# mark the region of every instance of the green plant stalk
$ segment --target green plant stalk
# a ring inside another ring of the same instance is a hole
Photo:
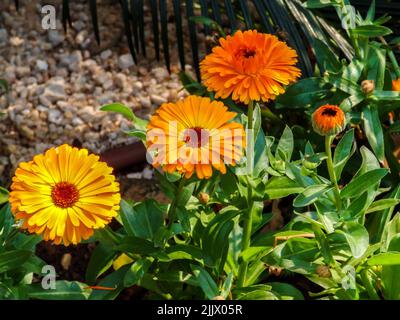
[[[341,210],[341,205],[340,190],[338,185],[336,176],[333,164],[332,158],[331,145],[333,140],[335,136],[333,135],[326,135],[325,138],[325,146],[327,157],[327,165],[329,176],[331,181],[334,186],[334,193],[336,201],[336,206],[338,211]]]
[[[176,215],[176,209],[179,198],[182,191],[185,185],[186,181],[185,177],[182,177],[179,183],[177,191],[176,196],[170,206],[168,212],[168,227],[171,227]]]
[[[352,29],[347,29],[349,30],[345,30],[349,37],[351,41],[355,51],[355,55],[358,59],[362,59],[361,54],[361,53],[358,42],[358,36],[353,34]],[[340,7],[336,7],[336,11],[339,18],[340,19],[346,15],[347,13],[346,5],[350,5],[349,1],[343,0],[339,3]]]
[[[361,279],[369,296],[372,300],[380,300],[380,299],[375,289],[372,284],[370,276],[368,274],[368,269],[365,269],[360,273]]]
[[[400,68],[396,58],[392,50],[390,48],[388,51],[388,56],[393,66],[395,73],[398,79],[399,77],[400,79]],[[384,45],[389,46],[384,37],[380,36],[379,39]]]
[[[242,247],[241,254],[250,246],[252,223],[252,214],[254,202],[252,198],[253,196],[252,191],[252,187],[249,180],[249,176],[251,177],[253,173],[254,161],[254,138],[255,137],[251,136],[247,143],[247,160],[249,164],[250,164],[248,168],[249,170],[247,178],[247,193],[248,211],[247,209],[243,216],[244,221],[242,241]],[[242,261],[239,268],[238,281],[238,287],[243,287],[245,283],[247,274],[248,264],[246,261]],[[248,133],[252,132],[253,128],[253,120],[254,102],[250,101],[248,108]]]

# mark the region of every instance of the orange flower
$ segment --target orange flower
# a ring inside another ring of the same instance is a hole
[[[208,90],[216,92],[216,98],[226,98],[232,95],[233,100],[243,102],[248,104],[250,100],[257,101],[261,100],[266,101],[277,98],[276,96],[285,92],[284,86],[294,82],[301,74],[300,70],[294,66],[297,62],[297,55],[295,51],[279,40],[274,35],[259,33],[255,30],[249,30],[244,32],[238,31],[232,36],[228,36],[219,40],[220,46],[214,47],[211,54],[207,55],[200,65],[202,79]]]
[[[172,173],[176,171],[189,179],[195,171],[199,179],[210,178],[214,168],[224,174],[226,170],[225,164],[233,165],[241,159],[245,140],[244,129],[240,123],[230,122],[237,114],[233,112],[229,112],[222,102],[212,101],[208,98],[196,96],[189,96],[183,100],[173,103],[164,103],[151,118],[147,130],[146,136],[148,151],[153,157],[152,162],[154,167],[162,166],[163,170]]]
[[[32,161],[20,163],[17,169],[11,186],[10,201],[12,211],[21,228],[43,236],[44,240],[51,240],[56,244],[77,244],[83,239],[88,239],[96,229],[105,227],[118,213],[120,200],[119,185],[112,173],[113,169],[105,163],[100,161],[98,156],[91,154],[85,149],[77,149],[65,144],[56,148],[51,148],[44,154],[36,155]]]
[[[400,91],[400,78],[393,80],[392,81],[392,90],[395,91]]]
[[[345,115],[343,111],[339,107],[335,105],[328,105],[328,104],[318,108],[312,115],[312,124],[315,131],[319,134],[323,136],[330,135],[336,135],[344,129],[346,122]]]

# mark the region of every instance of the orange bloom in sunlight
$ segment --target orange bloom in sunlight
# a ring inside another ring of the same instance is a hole
[[[239,123],[230,121],[237,115],[233,112],[229,112],[222,102],[212,101],[208,98],[196,96],[189,96],[183,100],[173,103],[164,103],[151,118],[147,128],[147,136],[146,136],[148,151],[152,156],[152,163],[154,167],[162,167],[164,171],[171,173],[176,171],[180,174],[184,174],[186,178],[190,178],[195,171],[199,179],[210,178],[214,169],[226,174],[226,164],[234,166],[242,157],[245,140],[244,127]]]
[[[16,219],[20,221],[22,229],[26,229],[31,233],[41,234],[45,240],[52,240],[56,244],[62,243],[66,245],[79,243],[82,239],[86,240],[92,235],[95,229],[105,227],[118,212],[120,200],[119,185],[112,174],[112,168],[108,167],[106,163],[99,161],[99,156],[88,154],[88,150],[74,148],[65,144],[59,147],[50,149],[44,154],[36,155],[31,162],[21,162],[16,171],[11,187],[10,198],[11,209]]]
[[[202,79],[208,90],[216,92],[216,98],[226,98],[232,95],[233,100],[243,102],[248,104],[250,100],[257,101],[261,100],[266,101],[277,98],[276,96],[285,92],[284,86],[294,82],[300,76],[301,72],[295,65],[297,62],[297,53],[274,35],[259,33],[255,30],[249,30],[244,32],[238,31],[232,36],[228,36],[219,40],[220,46],[214,47],[211,54],[207,55],[200,65]]]
[[[400,91],[400,78],[393,80],[392,81],[392,90],[395,91]]]
[[[336,105],[325,105],[320,107],[313,113],[312,118],[312,124],[315,131],[319,134],[323,136],[329,135],[333,135],[337,134],[343,130],[346,124],[346,120],[344,112]]]

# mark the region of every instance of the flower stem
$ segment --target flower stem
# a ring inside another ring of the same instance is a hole
[[[372,283],[369,275],[368,274],[368,269],[366,269],[362,271],[360,275],[361,275],[361,279],[370,298],[370,299],[375,300],[380,300],[380,299]]]
[[[333,164],[332,158],[331,145],[334,138],[334,135],[329,135],[325,136],[325,146],[327,157],[327,166],[329,174],[329,176],[331,181],[334,186],[334,193],[336,202],[336,206],[339,212],[340,209],[341,211],[341,205],[340,190],[337,181],[336,175]]]
[[[173,200],[169,208],[168,213],[168,227],[171,227],[174,220],[175,220],[176,214],[176,210],[179,199],[186,182],[186,178],[182,177],[179,183],[175,198]]]
[[[398,79],[399,77],[400,79],[400,68],[396,58],[392,50],[390,48],[388,51],[388,55],[391,62],[393,66],[393,68]],[[381,36],[379,37],[378,37],[381,42],[382,43],[387,46],[388,46],[388,44],[385,39]]]
[[[247,150],[248,172],[248,176],[246,177],[247,183],[247,194],[248,210],[245,211],[242,218],[244,222],[243,229],[242,244],[242,248],[241,253],[243,254],[244,251],[250,247],[251,234],[252,228],[252,214],[254,202],[253,200],[252,187],[249,180],[249,176],[251,177],[253,173],[254,159],[254,139],[252,131],[253,129],[253,112],[254,106],[253,101],[250,101],[248,108],[248,135],[250,138],[247,142]],[[245,284],[248,266],[247,262],[242,260],[239,268],[238,283],[238,287],[243,287]]]

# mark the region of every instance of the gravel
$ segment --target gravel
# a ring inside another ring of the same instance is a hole
[[[138,117],[147,118],[161,103],[178,100],[187,94],[181,87],[178,75],[179,69],[176,49],[172,51],[170,75],[161,62],[157,62],[151,44],[147,50],[147,58],[139,57],[139,65],[134,64],[123,35],[123,23],[120,16],[119,6],[107,6],[100,0],[98,4],[101,46],[97,44],[92,33],[90,14],[84,1],[72,1],[71,6],[71,18],[73,25],[65,35],[60,21],[57,21],[57,30],[43,30],[40,25],[40,7],[35,8],[32,14],[24,4],[17,13],[13,4],[1,4],[0,19],[4,22],[0,31],[0,78],[5,78],[10,84],[10,93],[0,97],[0,113],[6,114],[0,118],[0,175],[4,181],[8,182],[19,162],[30,160],[35,154],[40,153],[51,147],[66,143],[87,148],[91,151],[97,153],[133,142],[136,138],[127,136],[121,131],[129,129],[130,123],[118,114],[103,112],[99,110],[104,103],[120,102],[129,105]],[[145,8],[145,16],[146,24],[151,23],[149,8]],[[146,32],[146,43],[153,43],[151,32]],[[174,35],[174,23],[171,19],[171,30],[170,35]],[[142,177],[148,178],[150,173],[146,171]],[[190,65],[186,70],[193,74]],[[191,62],[189,49],[187,61]],[[177,42],[171,39],[171,43]]]

